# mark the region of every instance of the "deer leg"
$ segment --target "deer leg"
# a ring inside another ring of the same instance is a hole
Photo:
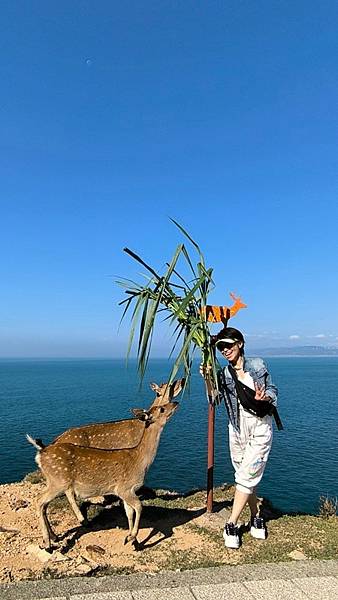
[[[52,542],[57,540],[58,538],[58,537],[53,530],[47,517],[47,506],[45,506],[43,510],[43,513],[45,517],[45,523],[47,527],[48,531],[49,538]]]
[[[136,538],[139,529],[139,525],[142,508],[141,502],[135,493],[130,493],[123,497],[124,504],[126,504],[134,510],[136,514],[133,526],[129,528],[129,533],[125,540],[125,543],[137,541]],[[127,515],[128,517],[128,512]],[[129,517],[128,520],[129,522]]]
[[[142,504],[138,497],[135,494],[135,497],[133,507],[136,513],[133,529],[131,534],[132,538],[136,540],[136,537],[138,533],[139,528],[139,524],[142,510]]]
[[[48,489],[45,493],[40,499],[38,503],[38,513],[39,523],[43,538],[43,544],[46,549],[51,550],[51,541],[55,541],[57,538],[50,525],[47,515],[47,507],[51,500],[55,498],[58,494],[58,491],[52,489]]]
[[[76,502],[75,496],[74,492],[72,488],[68,488],[65,492],[66,496],[73,511],[80,524],[84,523],[85,519],[78,506]]]
[[[129,534],[131,534],[133,526],[133,522],[134,510],[124,499],[123,501],[124,507],[127,517],[128,520]]]

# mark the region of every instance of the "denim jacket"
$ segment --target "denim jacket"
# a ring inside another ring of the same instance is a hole
[[[219,371],[219,390],[220,394],[224,399],[229,418],[230,421],[234,428],[239,431],[239,421],[238,398],[234,381],[230,373],[228,366],[226,366]],[[244,371],[248,371],[254,382],[261,386],[265,387],[266,396],[270,396],[272,406],[277,406],[277,387],[272,383],[271,378],[266,365],[262,359],[257,357],[249,358],[244,357]]]

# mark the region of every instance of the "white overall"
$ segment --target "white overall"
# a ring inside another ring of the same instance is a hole
[[[235,471],[236,488],[241,491],[249,494],[253,493],[262,478],[271,448],[273,436],[272,418],[269,414],[262,418],[257,417],[248,412],[240,405],[239,407],[240,425],[240,432],[236,431],[233,426],[229,422],[229,441],[231,458]],[[254,390],[254,383],[250,375],[246,372],[243,378],[239,379],[246,385]]]

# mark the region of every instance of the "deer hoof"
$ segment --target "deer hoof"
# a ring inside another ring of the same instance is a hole
[[[139,551],[140,549],[140,545],[137,539],[135,537],[132,543],[133,546],[135,551]]]
[[[130,542],[133,542],[135,539],[135,537],[129,534],[130,535],[127,535],[124,541],[124,545],[125,545]]]
[[[50,554],[52,554],[52,553],[54,549],[52,545],[53,544],[42,544],[44,545],[39,545],[39,549],[44,551]]]
[[[80,525],[81,527],[88,528],[90,527],[90,525],[89,521],[85,518],[81,521]]]

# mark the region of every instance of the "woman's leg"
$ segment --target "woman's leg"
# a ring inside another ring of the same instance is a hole
[[[229,424],[229,446],[232,463],[235,470],[235,479],[237,483],[237,478],[236,474],[240,470],[250,438],[250,427],[247,423],[241,411],[240,416],[240,431],[237,431]],[[244,488],[240,489],[236,486],[234,498],[231,515],[227,521],[236,525],[241,513],[249,500],[250,502],[251,490]]]
[[[258,499],[254,490],[253,493],[249,495],[248,502],[251,514],[251,517],[252,519],[257,516],[258,512]]]
[[[234,498],[231,515],[228,522],[233,523],[235,526],[248,500],[250,504],[250,499],[253,494],[246,493],[236,488]]]
[[[238,519],[240,514],[238,511],[243,509],[246,503],[244,497],[249,505],[252,518],[256,516],[258,512],[258,501],[255,490],[262,478],[266,465],[270,451],[272,442],[272,432],[271,417],[268,417],[258,423],[253,435],[250,440],[250,443],[246,446],[240,467],[236,471],[235,475],[236,483],[236,491],[235,495],[236,505],[234,500],[235,509],[232,516]]]
[[[258,511],[258,501],[255,490],[262,477],[271,447],[272,439],[272,432],[271,417],[266,417],[262,420],[257,421],[256,418],[248,417],[241,415],[241,432],[237,433],[232,429],[229,437],[231,457],[235,470],[236,490],[231,514],[228,522],[232,523],[236,525],[242,511],[247,503],[249,504],[252,519],[256,516]]]
[[[251,490],[245,487],[236,485],[235,494],[231,514],[224,528],[223,536],[226,548],[238,549],[240,545],[239,531],[237,524],[238,519],[243,509],[248,501],[251,494]],[[245,454],[246,448],[250,438],[250,433],[242,417],[240,431],[236,431],[229,423],[229,440],[231,460],[235,470],[235,478],[237,483],[237,474],[241,467]]]
[[[248,503],[250,509],[251,515],[251,519],[258,515],[258,499],[255,492],[250,493],[246,493],[236,488],[235,493],[232,510],[232,512],[229,518],[229,522],[236,524],[241,514],[247,503]]]

